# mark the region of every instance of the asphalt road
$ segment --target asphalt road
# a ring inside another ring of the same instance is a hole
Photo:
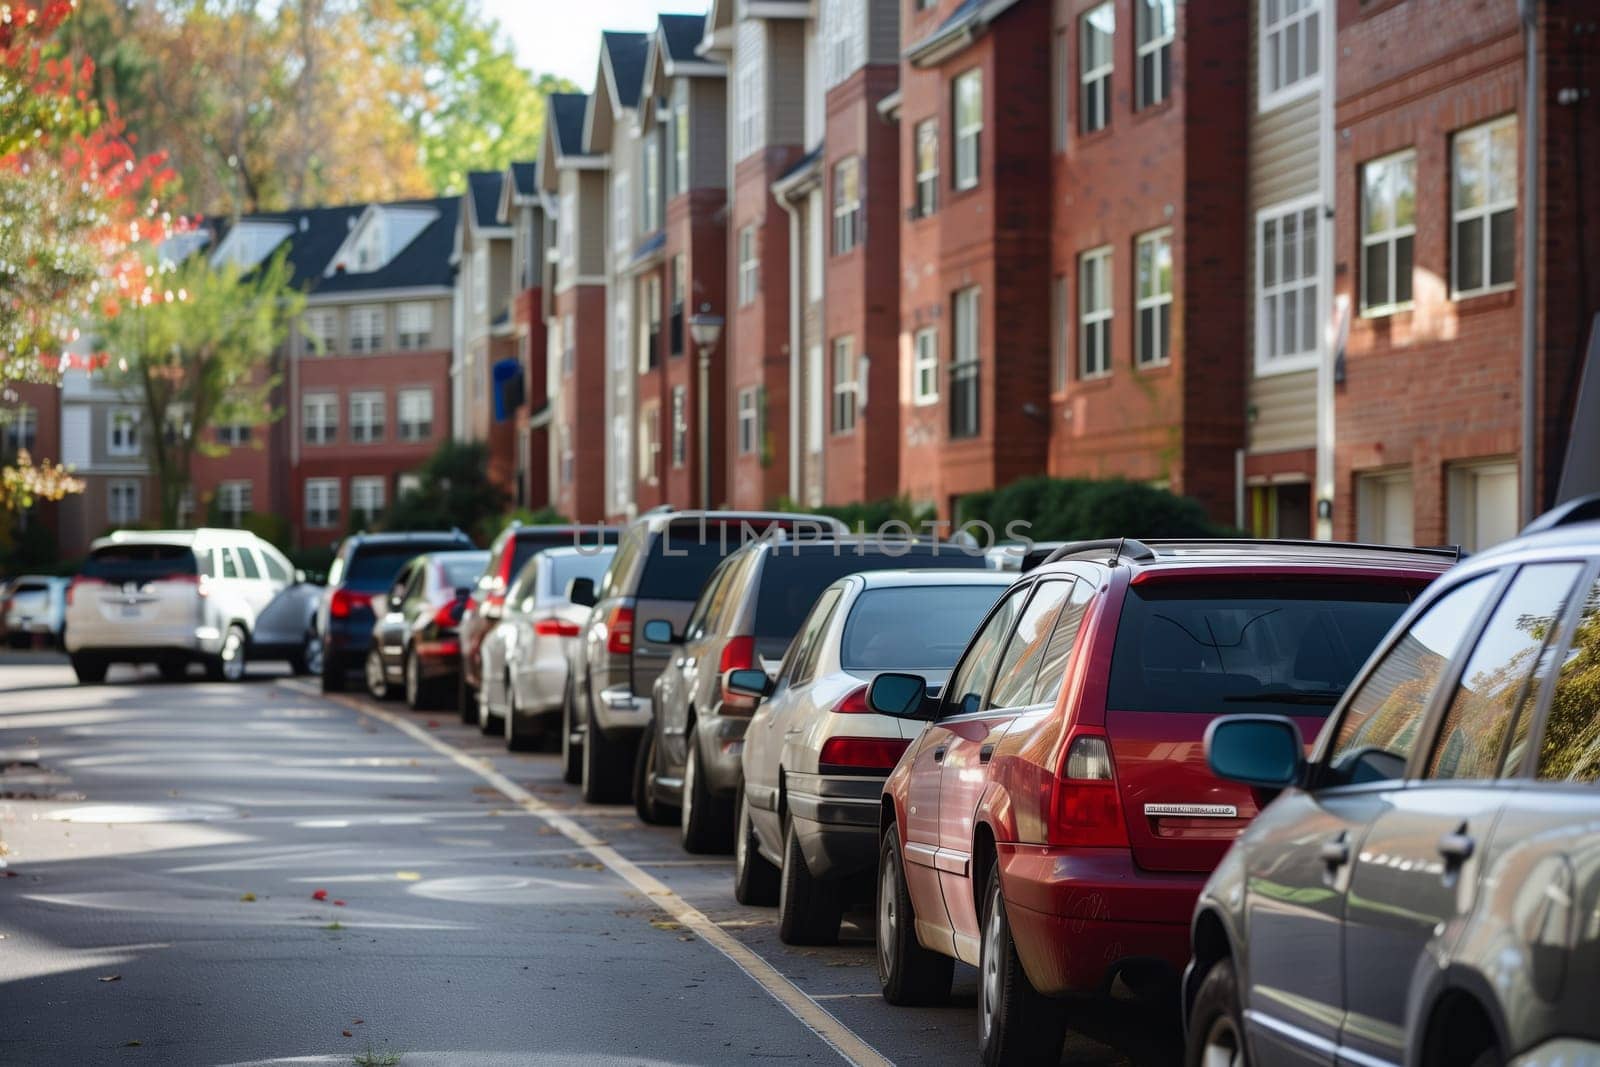
[[[245,685],[159,683],[154,673],[115,667],[106,686],[78,687],[57,657],[0,654],[0,1027],[0,1064],[555,1063],[700,1064],[747,1060],[972,1063],[976,1047],[976,972],[960,967],[948,1007],[895,1009],[878,997],[867,914],[854,918],[839,948],[793,949],[777,941],[774,912],[733,902],[730,859],[684,854],[672,829],[640,826],[629,807],[585,807],[550,755],[512,755],[446,713],[420,714],[354,697],[324,699],[313,686],[260,667]],[[1177,1062],[1175,1020],[1147,1005],[1104,1001],[1076,1005],[1063,1063],[1146,1066]]]

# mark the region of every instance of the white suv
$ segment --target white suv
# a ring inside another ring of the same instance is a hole
[[[200,662],[212,680],[240,681],[244,674],[246,655],[258,615],[297,578],[291,564],[275,548],[248,531],[204,528],[190,531],[117,532],[94,542],[82,569],[68,588],[64,644],[80,683],[102,682],[110,662],[155,663],[168,681],[183,678],[192,662]]]

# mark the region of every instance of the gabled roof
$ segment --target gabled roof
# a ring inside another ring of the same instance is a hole
[[[930,35],[906,47],[904,54],[915,66],[928,66],[942,61],[963,50],[984,31],[993,20],[1016,4],[1018,0],[962,0]]]
[[[637,105],[642,106],[655,96],[669,93],[667,79],[681,76],[726,77],[726,67],[723,63],[701,57],[696,53],[706,18],[699,15],[663,14],[650,37]],[[640,116],[642,122],[648,122],[655,116],[643,110]]]
[[[509,167],[510,175],[514,191],[517,195],[526,196],[535,195],[537,188],[537,162],[512,162]]]
[[[399,250],[381,267],[371,272],[337,274],[320,278],[312,291],[316,293],[337,293],[398,288],[429,287],[450,287],[454,282],[454,269],[449,262],[462,201],[461,197],[440,198],[396,202],[393,206],[433,208],[438,215],[403,248]],[[343,242],[344,234],[340,234],[327,255],[332,255]],[[357,207],[354,212],[359,215],[362,209]]]
[[[478,229],[496,229],[501,225],[497,217],[502,188],[506,175],[504,171],[475,171],[468,174],[468,194],[473,206],[473,221]]]
[[[650,34],[639,32],[602,31],[602,63],[608,72],[613,106],[617,111],[634,106],[639,97]]]
[[[705,26],[705,15],[675,14],[669,13],[660,15],[657,36],[666,58],[675,62],[696,62],[700,59],[695,50],[703,35]]]
[[[588,105],[589,93],[556,93],[549,96],[547,120],[555,131],[555,144],[560,154],[567,156],[580,156],[585,154],[583,138],[584,119]]]

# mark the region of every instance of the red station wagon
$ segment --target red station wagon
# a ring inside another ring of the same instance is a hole
[[[980,968],[980,1050],[984,1063],[1054,1061],[1065,1035],[1065,1016],[1049,998],[1106,991],[1116,982],[1143,995],[1169,994],[1188,957],[1188,925],[1199,890],[1229,845],[1263,803],[1248,787],[1214,777],[1202,746],[1207,726],[1221,714],[1269,712],[1296,718],[1304,735],[1313,737],[1357,670],[1414,598],[1456,559],[1456,550],[1416,550],[1311,542],[1121,540],[1067,544],[1005,593],[977,632],[937,700],[914,675],[880,674],[868,694],[875,711],[930,720],[884,785],[876,936],[883,994],[892,1003],[925,1003],[948,995],[955,958]]]

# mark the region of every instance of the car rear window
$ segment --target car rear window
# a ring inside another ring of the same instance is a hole
[[[1334,581],[1233,580],[1225,583],[1167,582],[1128,587],[1113,650],[1106,709],[1110,710],[1216,714],[1250,712],[1325,718],[1374,649],[1422,587],[1346,576]]]
[[[848,671],[874,671],[889,670],[927,671],[952,669],[980,623],[1008,584],[945,586],[934,585],[868,589],[858,597],[844,625],[840,654],[841,666]]]
[[[404,543],[365,545],[356,549],[341,580],[341,584],[359,590],[377,590],[387,588],[405,563],[419,555],[462,548],[459,542],[439,542],[411,541]]]
[[[723,558],[737,550],[753,536],[737,522],[705,522],[703,531],[700,522],[672,526],[654,539],[648,550],[636,595],[637,599],[695,601],[709,576]],[[756,536],[766,527],[751,524]]]
[[[445,582],[452,589],[470,588],[487,563],[487,553],[467,553],[465,554],[444,554],[439,559]]]
[[[82,567],[81,576],[109,582],[152,581],[174,576],[198,575],[199,569],[194,551],[188,545],[151,543],[104,546],[92,551]]]
[[[918,548],[894,556],[869,543],[859,555],[855,546],[841,546],[836,552],[831,548],[803,548],[797,553],[791,548],[774,548],[761,569],[754,626],[758,652],[772,658],[780,658],[823,589],[840,578],[853,573],[893,569],[961,568],[983,570],[988,562],[980,555],[969,555],[957,548],[943,548],[937,556],[930,549]]]
[[[520,574],[522,567],[537,553],[550,548],[561,547],[593,548],[603,545],[611,545],[617,543],[618,527],[603,527],[598,530],[570,530],[525,532],[515,535],[511,545],[512,560],[511,566],[502,572],[514,576]]]
[[[587,577],[598,584],[610,563],[616,549],[607,545],[590,553],[564,554],[550,558],[552,565],[550,569],[551,581],[548,588],[553,592],[563,595],[568,585],[573,579]]]
[[[19,582],[11,589],[11,594],[18,596],[28,594],[35,594],[47,592],[49,588],[47,584],[40,582]]]

